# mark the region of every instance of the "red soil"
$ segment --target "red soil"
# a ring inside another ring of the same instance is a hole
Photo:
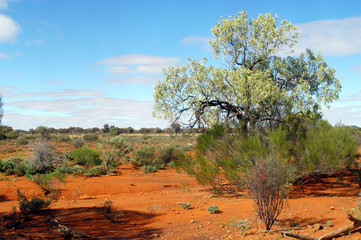
[[[209,190],[197,184],[195,180],[184,174],[178,173],[174,170],[166,170],[155,173],[146,174],[127,165],[119,166],[119,175],[88,178],[69,176],[65,184],[60,187],[60,197],[58,201],[51,205],[50,209],[42,212],[27,221],[22,220],[21,224],[14,229],[6,230],[1,228],[8,222],[5,217],[0,225],[0,239],[60,239],[56,229],[51,228],[46,220],[52,216],[71,229],[81,232],[93,238],[120,239],[150,239],[154,238],[163,239],[282,239],[279,229],[288,229],[292,232],[313,236],[319,236],[350,223],[345,215],[350,211],[358,212],[358,204],[361,198],[358,194],[361,190],[356,182],[356,177],[348,173],[311,183],[302,189],[296,189],[291,192],[283,210],[271,232],[265,232],[263,223],[258,220],[252,201],[245,192],[220,197],[212,195]],[[8,177],[12,181],[6,180],[0,181],[0,217],[10,213],[13,206],[18,206],[16,191],[18,189],[28,196],[41,194],[41,189],[34,183],[23,177]],[[102,207],[106,200],[111,200],[113,214],[119,212],[119,216],[114,223],[104,216]],[[207,210],[208,206],[216,204],[221,212],[217,214],[210,214]],[[341,237],[338,239],[361,239],[361,233],[357,232],[350,235]],[[191,202],[191,208],[187,210],[181,209],[180,202]],[[321,224],[324,229],[314,232],[313,228],[314,224]],[[252,229],[244,229],[249,225]],[[241,220],[245,222],[242,227]]]

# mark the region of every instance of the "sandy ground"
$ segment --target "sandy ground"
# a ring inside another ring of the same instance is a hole
[[[50,209],[46,210],[26,221],[22,219],[21,223],[15,228],[8,230],[2,229],[8,221],[5,216],[11,212],[13,208],[18,206],[16,191],[18,189],[27,196],[40,195],[42,191],[39,186],[23,177],[18,178],[12,176],[7,180],[0,181],[0,215],[2,219],[0,226],[0,239],[61,239],[57,231],[46,220],[52,216],[70,229],[84,233],[92,239],[246,239],[291,239],[280,235],[280,231],[284,230],[310,236],[319,236],[350,223],[346,216],[348,212],[358,213],[358,204],[361,200],[360,194],[361,190],[356,183],[356,177],[347,173],[306,185],[303,189],[294,189],[285,203],[284,209],[270,232],[266,232],[263,224],[258,218],[251,199],[249,199],[247,192],[240,191],[226,196],[214,196],[208,189],[197,184],[195,180],[188,176],[171,169],[149,174],[145,174],[129,165],[123,165],[118,168],[118,174],[109,176],[87,178],[69,176],[64,184],[60,186],[60,195],[59,200],[51,205]],[[361,232],[356,232],[337,239],[361,239]],[[112,201],[112,213],[104,215],[104,202]],[[217,214],[210,214],[207,209],[211,205],[216,204],[221,212]],[[179,202],[187,202],[192,203],[190,209],[182,209]],[[322,230],[314,231],[315,224],[321,224]]]

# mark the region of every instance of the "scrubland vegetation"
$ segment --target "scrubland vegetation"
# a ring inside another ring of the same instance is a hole
[[[120,128],[106,124],[101,128],[84,129],[77,127],[57,129],[42,126],[26,131],[14,130],[6,125],[0,128],[0,146],[5,146],[0,164],[0,171],[4,175],[26,176],[43,190],[44,198],[34,197],[30,199],[18,191],[20,210],[26,217],[50,206],[52,202],[57,200],[59,187],[69,175],[89,177],[120,174],[118,165],[127,164],[141,170],[146,174],[169,168],[175,168],[192,176],[216,195],[245,190],[253,201],[257,216],[263,223],[266,230],[270,231],[283,209],[284,203],[293,187],[301,185],[311,180],[342,171],[348,171],[358,178],[358,183],[361,187],[361,173],[357,151],[361,141],[361,130],[357,127],[338,125],[332,126],[322,118],[321,107],[337,99],[341,88],[339,80],[323,58],[309,50],[297,57],[280,57],[275,54],[285,47],[292,47],[297,41],[296,27],[286,21],[278,22],[278,16],[260,14],[257,19],[249,19],[244,11],[232,18],[222,18],[211,31],[215,38],[210,40],[216,58],[222,56],[226,69],[206,65],[207,61],[190,60],[185,66],[170,67],[164,71],[165,79],[156,84],[154,96],[154,115],[172,121],[171,127],[166,129],[154,128]],[[104,214],[115,223],[121,214],[111,215],[111,201],[107,199]],[[213,204],[206,209],[213,215],[221,214],[222,210]],[[193,204],[187,201],[179,203],[182,208],[189,210]],[[237,225],[248,230],[244,220]],[[360,225],[361,220],[353,220]],[[159,208],[155,203],[153,210]]]

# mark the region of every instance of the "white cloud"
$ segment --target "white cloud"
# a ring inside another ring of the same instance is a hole
[[[3,52],[0,52],[0,60],[3,59],[9,59],[17,57],[22,57],[23,55],[22,53],[18,51],[18,52],[8,54]]]
[[[116,57],[113,57],[99,61],[97,64],[106,65],[106,71],[111,73],[126,74],[136,73],[147,74],[152,74],[161,73],[162,69],[175,64],[181,62],[181,59],[177,57],[166,57],[154,56],[135,54],[128,55],[124,55]]]
[[[50,101],[48,100],[29,100],[8,102],[5,106],[5,115],[3,120],[3,124],[26,130],[31,128],[35,128],[40,125],[58,128],[62,128],[72,126],[78,126],[86,128],[103,126],[103,124],[108,123],[121,127],[126,127],[131,126],[137,129],[144,127],[165,127],[169,124],[164,121],[158,121],[152,118],[152,101],[142,101],[126,99],[110,98],[99,96],[100,97],[68,99],[62,98]]]
[[[0,52],[0,59],[6,59],[10,57],[5,53],[1,52]]]
[[[15,40],[20,29],[20,26],[11,18],[2,14],[0,14],[0,43],[2,43],[11,42]]]
[[[166,121],[160,121],[152,118],[152,101],[143,101],[128,99],[124,99],[104,96],[103,92],[99,91],[70,89],[64,89],[56,91],[45,91],[26,93],[15,93],[20,89],[13,87],[0,87],[0,92],[3,93],[4,109],[5,114],[3,119],[2,124],[11,126],[16,129],[22,129],[27,130],[41,125],[58,128],[65,128],[71,126],[77,126],[85,128],[96,127],[100,127],[107,123],[121,127],[126,127],[131,126],[137,129],[144,127],[158,127],[165,128],[170,124]]]
[[[188,36],[181,40],[181,44],[185,46],[198,48],[208,53],[210,53],[213,51],[211,47],[210,47],[208,43],[209,37],[203,36]]]
[[[208,42],[209,37],[201,36],[188,36],[183,39],[182,39],[181,43],[186,45],[188,44],[192,45],[193,44],[199,44],[197,43],[207,44]]]
[[[0,0],[0,9],[2,10],[6,10],[8,7],[8,0]]]
[[[361,73],[361,64],[356,64],[358,65],[353,66],[352,70],[358,73]]]
[[[361,127],[361,104],[353,104],[355,105],[336,107],[332,107],[329,109],[323,109],[323,118],[328,120],[331,124],[336,124],[340,123],[346,125],[355,125]]]
[[[312,49],[314,51],[321,51],[322,55],[335,56],[341,56],[361,53],[361,16],[357,17],[341,19],[326,20],[310,22],[296,25],[300,34],[299,42],[294,49],[295,53],[299,53],[308,48]]]
[[[60,85],[65,84],[65,82],[60,80],[51,80],[53,81],[48,81],[44,83],[47,84],[51,84]]]
[[[129,84],[154,84],[154,83],[163,78],[156,76],[153,75],[149,76],[134,76],[126,78],[113,77],[109,77],[107,81],[107,82],[111,83],[124,85]]]

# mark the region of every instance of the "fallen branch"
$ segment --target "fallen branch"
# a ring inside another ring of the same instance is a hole
[[[72,230],[66,226],[62,224],[56,219],[52,217],[49,217],[48,221],[53,227],[57,228],[58,233],[63,237],[67,239],[93,239],[95,238],[91,238],[85,234],[82,233],[77,231]]]
[[[347,216],[349,220],[353,222],[352,224],[349,224],[336,230],[329,233],[327,233],[318,238],[310,237],[292,233],[284,232],[282,232],[282,235],[303,240],[331,240],[342,235],[347,234],[356,229],[360,227],[361,227],[361,219],[354,218],[351,214],[348,214]]]

